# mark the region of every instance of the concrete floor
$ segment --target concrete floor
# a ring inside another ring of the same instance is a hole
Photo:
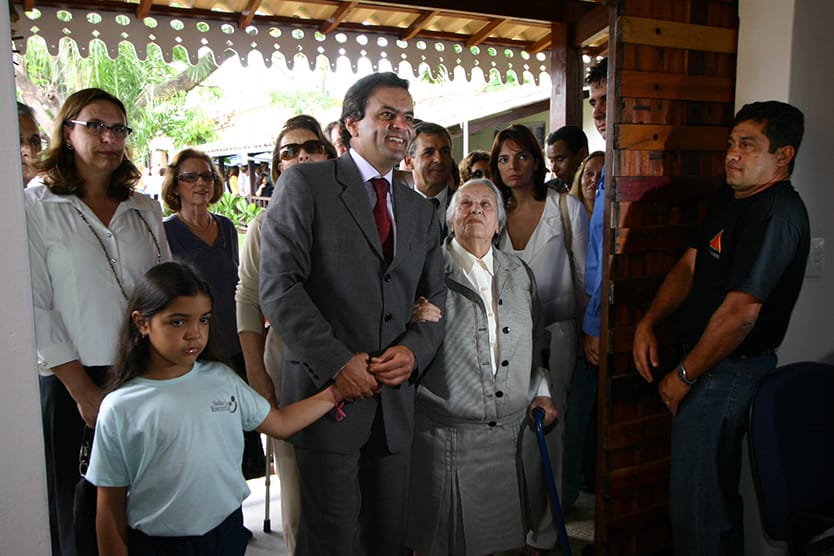
[[[280,488],[277,478],[273,474],[270,489],[270,522],[272,531],[270,534],[264,533],[265,507],[265,489],[264,478],[248,481],[251,494],[243,503],[244,523],[254,533],[247,549],[247,556],[287,556],[282,530],[280,495]],[[574,506],[565,513],[566,526],[570,540],[572,555],[580,556],[583,548],[593,543],[594,533],[594,496],[583,492]],[[547,554],[557,555],[561,554],[561,550],[557,548]]]

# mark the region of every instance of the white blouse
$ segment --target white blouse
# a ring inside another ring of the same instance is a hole
[[[571,247],[574,257],[576,275],[572,277],[570,262],[565,245],[564,233],[559,205],[559,192],[549,190],[542,215],[524,250],[515,250],[506,229],[502,232],[499,242],[499,247],[506,252],[517,254],[531,268],[536,280],[538,298],[542,308],[545,325],[576,318],[580,324],[585,310],[584,281],[585,259],[588,241],[588,218],[583,206],[574,196],[566,195],[568,213],[572,235]],[[577,286],[575,291],[574,280]]]
[[[129,297],[137,280],[153,265],[172,258],[162,223],[162,214],[159,203],[137,192],[119,204],[108,226],[104,226],[92,210],[75,195],[54,195],[38,180],[24,192],[32,286],[37,351],[40,373],[48,375],[51,368],[75,360],[86,366],[112,365],[115,361],[120,328],[125,317],[127,302],[122,291]]]

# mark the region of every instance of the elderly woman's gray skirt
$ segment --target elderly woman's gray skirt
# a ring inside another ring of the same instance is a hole
[[[494,423],[440,423],[421,410],[418,403],[412,456],[408,516],[407,544],[422,556],[483,555],[524,546],[526,533],[543,508],[545,501],[543,490],[529,496],[524,483],[540,484],[541,465],[537,455],[534,432],[529,428],[525,412],[520,412]],[[537,477],[529,477],[531,469]]]

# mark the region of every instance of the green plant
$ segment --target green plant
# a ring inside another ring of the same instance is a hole
[[[224,192],[220,200],[212,207],[212,211],[227,217],[239,228],[246,227],[263,209],[241,197],[237,197],[228,192]]]

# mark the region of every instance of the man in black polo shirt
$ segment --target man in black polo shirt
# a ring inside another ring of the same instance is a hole
[[[776,366],[775,350],[782,341],[803,280],[810,240],[808,217],[805,206],[789,180],[804,130],[804,117],[796,107],[777,101],[746,104],[736,115],[728,143],[725,165],[728,187],[719,191],[694,242],[669,273],[635,332],[633,354],[637,370],[649,383],[659,376],[659,396],[674,416],[672,434],[670,490],[670,511],[675,555],[743,555],[742,504],[738,491],[742,444],[749,404],[759,381]],[[672,369],[659,369],[655,327],[680,307],[684,353],[679,365]]]

